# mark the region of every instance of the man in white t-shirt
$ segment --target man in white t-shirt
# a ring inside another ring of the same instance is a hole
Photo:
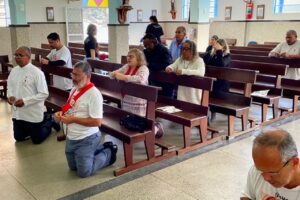
[[[254,161],[254,165],[249,172],[246,186],[242,194],[241,200],[300,200],[300,166],[297,148],[295,142],[289,133],[283,130],[278,129],[274,130],[270,130],[263,133],[256,137],[253,144],[252,155]]]
[[[117,145],[115,145],[111,142],[107,142],[102,145],[100,143],[100,135],[99,126],[101,126],[103,115],[103,98],[99,90],[90,82],[91,74],[91,66],[86,62],[79,62],[74,65],[72,76],[74,87],[71,91],[69,98],[67,102],[60,112],[55,113],[56,120],[63,122],[66,126],[66,132],[67,138],[65,152],[68,164],[71,170],[76,170],[78,175],[83,178],[90,176],[98,170],[114,163],[116,159]]]
[[[283,42],[277,45],[269,54],[270,57],[275,57],[289,59],[300,59],[300,41],[297,40],[297,32],[293,30],[289,30],[286,34],[286,42]],[[288,68],[286,76],[288,78],[297,80],[300,79],[300,68]]]
[[[12,107],[12,114],[14,137],[16,141],[23,141],[30,137],[34,144],[39,144],[43,142],[49,135],[51,131],[52,122],[50,116],[44,119],[44,105],[45,99],[49,96],[47,85],[44,74],[40,69],[30,63],[31,52],[29,48],[24,46],[18,48],[14,54],[15,60],[18,65],[12,69],[8,78],[7,85],[8,83],[8,90],[7,94],[8,98],[8,102]]]
[[[41,61],[42,64],[53,66],[64,66],[70,68],[72,68],[72,63],[71,54],[68,48],[61,43],[60,38],[58,34],[54,32],[55,33],[51,33],[47,36],[48,42],[49,44],[52,49],[50,53],[47,55],[47,59],[42,58]],[[58,76],[54,75],[53,78],[53,86],[64,90],[70,90],[72,87],[72,80]]]

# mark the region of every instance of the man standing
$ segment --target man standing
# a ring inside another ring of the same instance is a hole
[[[265,132],[261,134],[254,140],[252,154],[255,166],[250,169],[246,186],[242,194],[241,200],[271,200],[275,199],[298,200],[300,199],[300,166],[297,148],[295,142],[289,133],[283,130],[276,129]]]
[[[11,72],[8,78],[8,103],[13,107],[12,111],[13,125],[14,137],[16,141],[25,141],[29,136],[34,144],[40,144],[48,137],[51,132],[51,119],[43,122],[44,116],[44,105],[45,99],[49,96],[47,85],[44,74],[40,69],[30,63],[31,53],[29,47],[21,47],[16,50],[15,55],[15,60],[18,66],[14,67]]]
[[[48,42],[49,44],[52,49],[50,53],[47,55],[47,59],[42,58],[41,61],[42,64],[53,66],[65,66],[72,69],[72,65],[71,54],[68,48],[61,43],[60,38],[58,34],[54,32],[55,33],[51,33],[47,36]],[[53,86],[64,90],[70,90],[72,87],[72,82],[70,79],[64,78],[54,75],[53,78]]]
[[[99,90],[90,82],[91,74],[91,66],[86,62],[79,62],[75,64],[72,74],[72,77],[75,88],[72,89],[69,98],[67,102],[60,112],[55,113],[56,120],[63,122],[66,126],[66,132],[67,138],[65,152],[69,168],[72,170],[76,170],[78,175],[83,178],[90,176],[100,169],[112,164],[116,161],[117,145],[115,145],[111,142],[107,142],[102,145],[99,144],[100,140],[100,135],[99,126],[101,126],[103,115],[103,99]]]
[[[144,51],[145,56],[148,64],[148,67],[151,74],[151,72],[160,71],[165,71],[166,67],[170,65],[172,62],[172,57],[168,49],[162,45],[158,43],[158,42],[155,36],[151,34],[146,34],[143,39],[143,43],[145,48]],[[160,86],[164,89],[158,93],[161,95],[171,97],[173,96],[173,92],[174,86],[169,84],[163,83],[159,83],[151,81],[149,81],[151,85]]]
[[[283,42],[277,45],[269,54],[270,57],[275,57],[289,59],[300,59],[300,41],[297,40],[297,32],[294,30],[289,30],[286,34],[286,42]],[[287,71],[286,77],[288,78],[297,80],[300,79],[300,68],[288,68]]]
[[[178,26],[175,32],[175,37],[172,41],[171,46],[170,44],[169,50],[170,50],[173,61],[180,57],[181,53],[182,44],[187,40],[186,33],[186,28],[183,26]]]

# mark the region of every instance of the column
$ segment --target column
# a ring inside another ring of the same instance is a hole
[[[204,0],[191,0],[190,3],[191,3],[190,8],[190,27],[193,28],[195,37],[191,39],[197,44],[198,51],[205,51],[206,48],[208,44],[209,38],[209,17],[210,1]]]
[[[109,43],[108,47],[109,53],[109,58],[111,62],[115,62],[120,63],[121,61],[121,56],[127,55],[127,54],[129,50],[129,41],[128,28],[129,24],[127,22],[123,24],[120,24],[118,20],[118,15],[117,8],[118,8],[122,5],[122,1],[109,1],[109,22],[108,26],[109,36]]]
[[[27,24],[26,15],[26,1],[24,0],[10,0],[9,3],[11,19],[10,31],[11,35],[11,41],[12,53],[14,53],[16,49],[20,46],[28,46],[30,45],[29,32],[29,25]]]

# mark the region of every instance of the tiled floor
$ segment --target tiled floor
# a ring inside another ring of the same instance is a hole
[[[67,196],[89,188],[108,188],[99,193],[91,189],[89,194],[86,195],[87,199],[192,199],[208,200],[217,199],[229,199],[227,200],[239,199],[240,192],[246,180],[247,172],[252,163],[251,156],[251,148],[253,136],[208,152],[198,155],[194,153],[190,159],[182,159],[185,161],[180,162],[183,157],[174,158],[171,162],[163,162],[164,166],[169,165],[169,163],[178,163],[167,167],[161,167],[160,170],[145,171],[130,173],[119,178],[115,178],[112,173],[114,168],[123,166],[123,162],[122,151],[119,152],[117,161],[113,166],[106,169],[89,178],[83,179],[78,178],[75,173],[68,170],[64,154],[64,142],[56,143],[56,135],[54,132],[42,145],[33,145],[30,140],[20,143],[15,143],[13,136],[10,109],[6,102],[0,99],[0,192],[0,199],[11,199],[15,200],[32,199],[56,199],[66,197],[66,199],[77,199],[76,196]],[[172,134],[168,134],[166,138],[170,141],[177,141],[178,146],[182,145],[181,134],[181,128],[164,122],[167,132],[172,132]],[[284,125],[281,127],[291,132],[300,146],[300,136],[297,132],[297,128],[300,128],[299,120]],[[138,155],[138,159],[142,158],[144,154],[143,145],[137,145],[135,151]],[[218,118],[214,123],[222,124],[226,124],[222,118]],[[110,140],[112,137],[106,136],[104,140]],[[198,136],[196,132],[193,136],[196,140]]]

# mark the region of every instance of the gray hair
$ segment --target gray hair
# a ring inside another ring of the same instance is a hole
[[[191,48],[191,52],[193,57],[193,60],[197,59],[199,56],[197,51],[197,47],[195,43],[196,42],[194,42],[190,40],[186,40],[182,45],[182,48],[184,44],[189,44],[190,48]],[[181,49],[181,56],[183,52]]]
[[[184,33],[185,35],[186,33],[186,28],[183,26],[179,26],[176,28],[176,32],[178,30]]]
[[[281,129],[272,129],[274,130],[269,130],[262,133],[256,137],[254,141],[253,146],[270,147],[276,147],[280,153],[282,162],[284,163],[291,159],[293,157],[298,156],[298,153],[296,145],[294,140],[290,134],[286,131]]]
[[[29,47],[25,46],[21,46],[16,49],[18,50],[24,50],[25,51],[27,56],[30,58],[31,58],[31,49]]]
[[[296,38],[297,36],[297,32],[294,30],[290,30],[285,34],[290,34],[295,36]]]
[[[82,70],[82,72],[84,72],[89,78],[91,75],[92,71],[91,67],[89,63],[85,61],[79,61],[81,62],[77,62],[74,66],[74,68],[78,68]]]

